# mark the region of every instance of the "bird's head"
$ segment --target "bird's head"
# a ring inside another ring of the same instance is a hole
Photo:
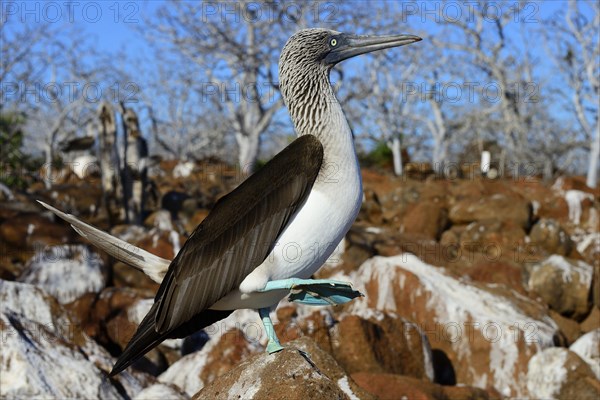
[[[295,72],[303,73],[307,70],[321,70],[328,71],[339,62],[358,55],[389,48],[401,46],[422,40],[420,37],[406,34],[381,36],[361,35],[351,35],[332,30],[318,28],[302,29],[291,36],[282,50],[279,67],[280,73]]]
[[[353,35],[331,30],[318,28],[298,30],[286,43],[281,53],[279,65],[279,76],[281,93],[289,110],[299,134],[306,132],[313,132],[323,121],[321,117],[328,114],[327,110],[328,104],[332,104],[335,97],[329,81],[329,73],[335,64],[355,56],[378,50],[406,45],[421,40],[418,36],[408,35],[371,36],[363,35]],[[306,105],[310,103],[314,105],[310,111]]]

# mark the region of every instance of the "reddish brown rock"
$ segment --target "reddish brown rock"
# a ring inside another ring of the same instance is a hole
[[[40,214],[20,214],[5,220],[0,226],[0,239],[9,246],[14,249],[31,250],[42,247],[68,243],[72,238],[72,230],[68,226],[60,224],[54,223]]]
[[[436,382],[454,383],[459,382],[469,385],[479,385],[483,382],[499,391],[504,396],[522,396],[527,393],[524,382],[518,378],[526,372],[527,362],[538,349],[553,346],[558,327],[548,316],[545,308],[523,296],[515,296],[515,292],[498,286],[487,286],[457,280],[440,269],[426,264],[408,253],[393,257],[375,257],[364,264],[350,280],[364,283],[365,298],[354,300],[349,312],[356,307],[365,307],[390,312],[395,312],[412,321],[427,335],[433,351]]]
[[[139,289],[146,297],[151,297],[155,295],[159,287],[159,284],[155,282],[142,272],[128,265],[121,262],[116,262],[113,266],[113,282],[115,287]]]
[[[549,254],[558,254],[564,256],[568,256],[574,246],[569,236],[556,220],[550,219],[540,219],[533,227],[529,235],[531,241],[530,246],[539,246],[545,250]]]
[[[449,210],[449,217],[453,224],[464,224],[478,221],[493,220],[511,224],[525,228],[529,227],[531,216],[531,206],[529,202],[521,197],[516,195],[494,194],[494,195],[477,199],[469,198],[457,201]]]
[[[562,343],[562,345],[568,346],[577,340],[581,336],[582,332],[579,324],[575,321],[571,319],[564,317],[558,313],[551,309],[549,312],[550,317],[554,320],[560,329],[561,333],[564,335],[565,343]]]
[[[121,345],[132,335],[131,326],[128,332],[124,329],[120,329],[121,333],[110,332],[108,327],[112,318],[119,316],[123,310],[135,303],[141,297],[138,293],[130,289],[112,288],[106,288],[100,294],[90,293],[64,306],[69,310],[72,317],[82,328],[86,334],[93,338],[100,343],[110,348],[114,348],[115,344]]]
[[[265,353],[255,355],[240,363],[237,367],[226,373],[212,383],[207,385],[196,394],[192,399],[225,399],[240,398],[297,399],[322,398],[341,399],[354,396],[360,399],[373,399],[371,395],[364,391],[349,378],[330,355],[322,350],[309,339],[305,337],[289,343],[287,348],[279,352],[270,355]],[[306,355],[302,354],[299,350],[303,351]]]
[[[433,370],[427,371],[428,363],[426,351],[428,344],[424,343],[422,334],[415,325],[406,320],[382,313],[379,318],[364,319],[355,315],[348,315],[342,318],[333,331],[332,344],[334,357],[347,373],[365,372],[376,373],[389,373],[410,376],[420,379],[433,379]]]
[[[582,261],[567,259],[558,255],[554,255],[538,264],[532,265],[527,287],[531,293],[539,296],[553,309],[563,315],[580,321],[587,316],[591,306],[590,297],[590,292],[592,280],[592,267]]]
[[[473,281],[488,284],[499,284],[514,290],[519,293],[525,295],[527,294],[526,288],[523,284],[523,277],[522,268],[517,264],[511,262],[482,260],[469,269],[464,271]]]
[[[529,362],[526,380],[530,398],[534,398],[583,399],[597,399],[600,394],[600,385],[594,383],[597,379],[590,366],[575,353],[563,348],[548,348],[536,354]],[[574,395],[576,397],[568,397]]]
[[[401,221],[402,226],[401,230],[405,233],[413,233],[422,234],[432,239],[438,240],[443,232],[447,227],[449,222],[448,217],[448,212],[445,207],[445,203],[438,198],[428,201],[421,201],[408,208]]]
[[[358,372],[351,375],[357,384],[381,400],[411,399],[428,400],[486,400],[494,397],[484,390],[472,387],[464,386],[459,387],[453,386],[443,386],[417,379],[412,377],[390,374]]]
[[[394,400],[403,398],[421,400],[445,400],[446,397],[442,386],[411,377],[402,376],[393,374],[359,372],[351,374],[352,379],[361,387],[381,400]]]
[[[243,332],[238,329],[234,329],[224,333],[207,356],[206,363],[200,374],[200,378],[205,385],[211,383],[224,374],[236,367],[251,354],[255,353],[256,349],[248,343]]]
[[[150,233],[134,243],[137,246],[167,260],[172,260],[175,256],[178,249],[174,248],[171,232],[163,231],[156,232],[151,230]],[[185,240],[182,236],[175,232],[180,249],[180,247]]]
[[[581,322],[580,327],[582,332],[585,333],[590,332],[596,329],[600,328],[600,308],[594,304],[591,311],[584,321]]]
[[[190,233],[194,231],[194,230],[206,217],[209,213],[209,209],[199,209],[194,212],[190,218],[185,220],[185,224],[184,225],[186,232]]]

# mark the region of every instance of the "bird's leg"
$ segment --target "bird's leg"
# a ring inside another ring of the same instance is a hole
[[[281,280],[269,281],[261,291],[264,292],[275,290],[290,290],[290,295],[288,300],[308,305],[332,305],[343,304],[357,297],[363,296],[359,291],[353,290],[350,283],[333,280],[323,279],[313,280],[315,279],[307,279],[291,278]]]
[[[280,343],[274,329],[273,323],[270,317],[270,308],[262,308],[258,310],[258,311],[263,323],[267,335],[268,341],[266,348],[267,352],[270,354],[283,350],[284,348]]]

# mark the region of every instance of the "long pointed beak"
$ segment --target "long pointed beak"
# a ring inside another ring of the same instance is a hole
[[[411,44],[422,40],[423,39],[414,35],[403,34],[399,35],[376,36],[360,35],[345,35],[338,48],[331,49],[330,53],[325,57],[325,61],[331,64],[335,64],[352,57],[374,51]]]

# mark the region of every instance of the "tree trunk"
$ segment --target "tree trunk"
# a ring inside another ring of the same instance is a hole
[[[441,140],[436,137],[434,137],[433,159],[432,160],[433,164],[432,167],[434,171],[437,175],[444,175],[444,163],[446,156],[445,147],[445,143]]]
[[[44,185],[46,189],[51,189],[52,185],[52,179],[53,181],[52,174],[52,165],[54,157],[53,150],[53,141],[50,141],[50,143],[47,143],[45,147],[45,167],[43,172],[44,174]]]
[[[401,142],[399,136],[394,136],[391,143],[391,147],[393,158],[394,174],[397,176],[402,176],[403,172],[402,163]]]
[[[100,123],[99,128],[99,142],[101,178],[104,206],[106,210],[110,225],[114,225],[113,216],[115,206],[120,207],[122,203],[119,199],[119,190],[117,190],[117,171],[119,171],[119,162],[118,155],[115,144],[117,131],[116,126],[114,110],[109,103],[103,102],[98,111]]]
[[[596,132],[595,139],[592,144],[590,151],[590,157],[587,174],[586,183],[588,187],[592,188],[596,188],[598,181],[598,163],[600,156],[600,120],[596,127]]]
[[[239,147],[238,163],[244,173],[249,174],[253,172],[254,170],[259,151],[260,144],[259,135],[252,134],[246,135],[240,133],[236,133],[236,140]]]
[[[127,222],[132,222],[141,226],[144,209],[144,192],[146,185],[146,159],[148,153],[146,140],[141,135],[137,114],[131,109],[121,106],[125,146],[124,157],[124,167],[122,172],[123,180],[123,184],[124,202]]]

